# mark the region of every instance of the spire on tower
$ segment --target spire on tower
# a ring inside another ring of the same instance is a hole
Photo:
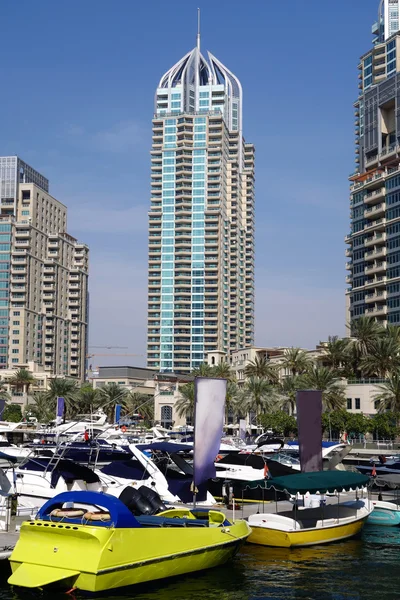
[[[200,8],[198,8],[197,11],[197,49],[200,50]]]

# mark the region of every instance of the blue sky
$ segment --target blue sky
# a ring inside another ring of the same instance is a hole
[[[378,0],[339,0],[330,3],[319,0],[254,0],[245,3],[238,0],[182,0],[142,2],[131,0],[70,0],[66,2],[22,0],[2,3],[2,54],[0,97],[0,155],[17,154],[50,179],[50,192],[69,207],[69,232],[91,247],[90,345],[126,346],[129,353],[145,355],[147,279],[147,212],[149,208],[151,124],[155,88],[162,74],[195,45],[197,5],[202,9],[202,51],[210,50],[240,78],[244,92],[244,136],[256,146],[256,343],[260,345],[296,345],[311,347],[331,334],[344,335],[345,305],[344,237],[349,229],[348,174],[354,171],[354,114],[352,105],[357,96],[357,65],[359,56],[371,47],[371,26],[377,15]],[[95,364],[117,363],[144,364],[144,357],[93,359]]]

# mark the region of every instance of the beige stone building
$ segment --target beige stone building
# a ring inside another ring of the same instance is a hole
[[[171,373],[160,373],[155,369],[126,366],[111,366],[109,367],[99,367],[98,372],[92,379],[94,389],[98,388],[110,383],[115,383],[123,388],[135,393],[146,395],[154,402],[154,413],[155,423],[167,428],[175,427],[186,424],[186,419],[178,416],[175,407],[175,403],[180,398],[179,387],[194,379],[190,376],[178,375]]]
[[[67,207],[48,194],[48,181],[17,157],[0,157],[0,364],[0,368],[17,368],[30,362],[39,363],[48,374],[71,376],[83,381],[85,376],[87,347],[88,297],[88,247],[66,233],[67,223]]]
[[[236,350],[228,357],[220,353],[210,353],[207,358],[207,362],[212,366],[224,361],[228,361],[239,385],[244,385],[246,377],[244,371],[246,366],[257,357],[259,358],[268,357],[272,364],[280,364],[283,359],[284,353],[287,347],[258,347],[252,346]],[[373,379],[347,380],[343,379],[343,384],[345,385],[346,407],[349,412],[371,415],[376,414],[377,410],[377,405],[375,396],[382,391],[379,386],[383,384],[383,380]],[[316,361],[323,366],[324,362],[324,342],[322,342],[314,349],[302,349],[312,361]],[[281,379],[291,374],[283,367],[279,371]]]

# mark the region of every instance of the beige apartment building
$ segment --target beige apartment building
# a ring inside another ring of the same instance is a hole
[[[67,207],[49,194],[47,180],[17,157],[0,157],[0,368],[17,368],[32,361],[42,366],[44,371],[56,375],[70,376],[81,380],[85,378],[87,348],[88,299],[88,247],[66,233],[67,223]]]
[[[147,365],[163,372],[187,373],[203,362],[207,354],[214,351],[229,353],[235,348],[253,344],[254,329],[254,145],[245,142],[242,131],[242,91],[240,80],[208,52],[208,60],[201,54],[199,38],[197,46],[168,71],[160,80],[156,93],[151,160],[151,205],[149,215],[148,343],[147,348]]]

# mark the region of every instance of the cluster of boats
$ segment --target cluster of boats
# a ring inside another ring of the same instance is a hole
[[[20,537],[10,559],[12,571],[9,583],[22,588],[52,586],[96,592],[196,571],[220,565],[231,559],[245,542],[270,546],[290,548],[343,540],[358,534],[367,521],[392,526],[400,515],[397,504],[370,499],[368,489],[372,474],[345,470],[341,461],[350,449],[346,444],[322,443],[324,470],[312,473],[301,473],[297,444],[262,435],[252,447],[224,439],[215,462],[215,476],[195,489],[193,485],[193,439],[173,439],[164,432],[155,430],[145,439],[131,432],[93,421],[61,425],[64,430],[36,431],[32,440],[22,446],[11,445],[4,431],[0,451],[0,521],[5,529],[9,524],[10,497],[17,499],[18,507],[14,512],[14,519],[20,519]],[[267,511],[255,511],[246,518],[238,518],[237,503],[268,501]],[[216,505],[221,500],[234,511],[229,519]],[[383,478],[373,477],[381,485],[387,485]]]

